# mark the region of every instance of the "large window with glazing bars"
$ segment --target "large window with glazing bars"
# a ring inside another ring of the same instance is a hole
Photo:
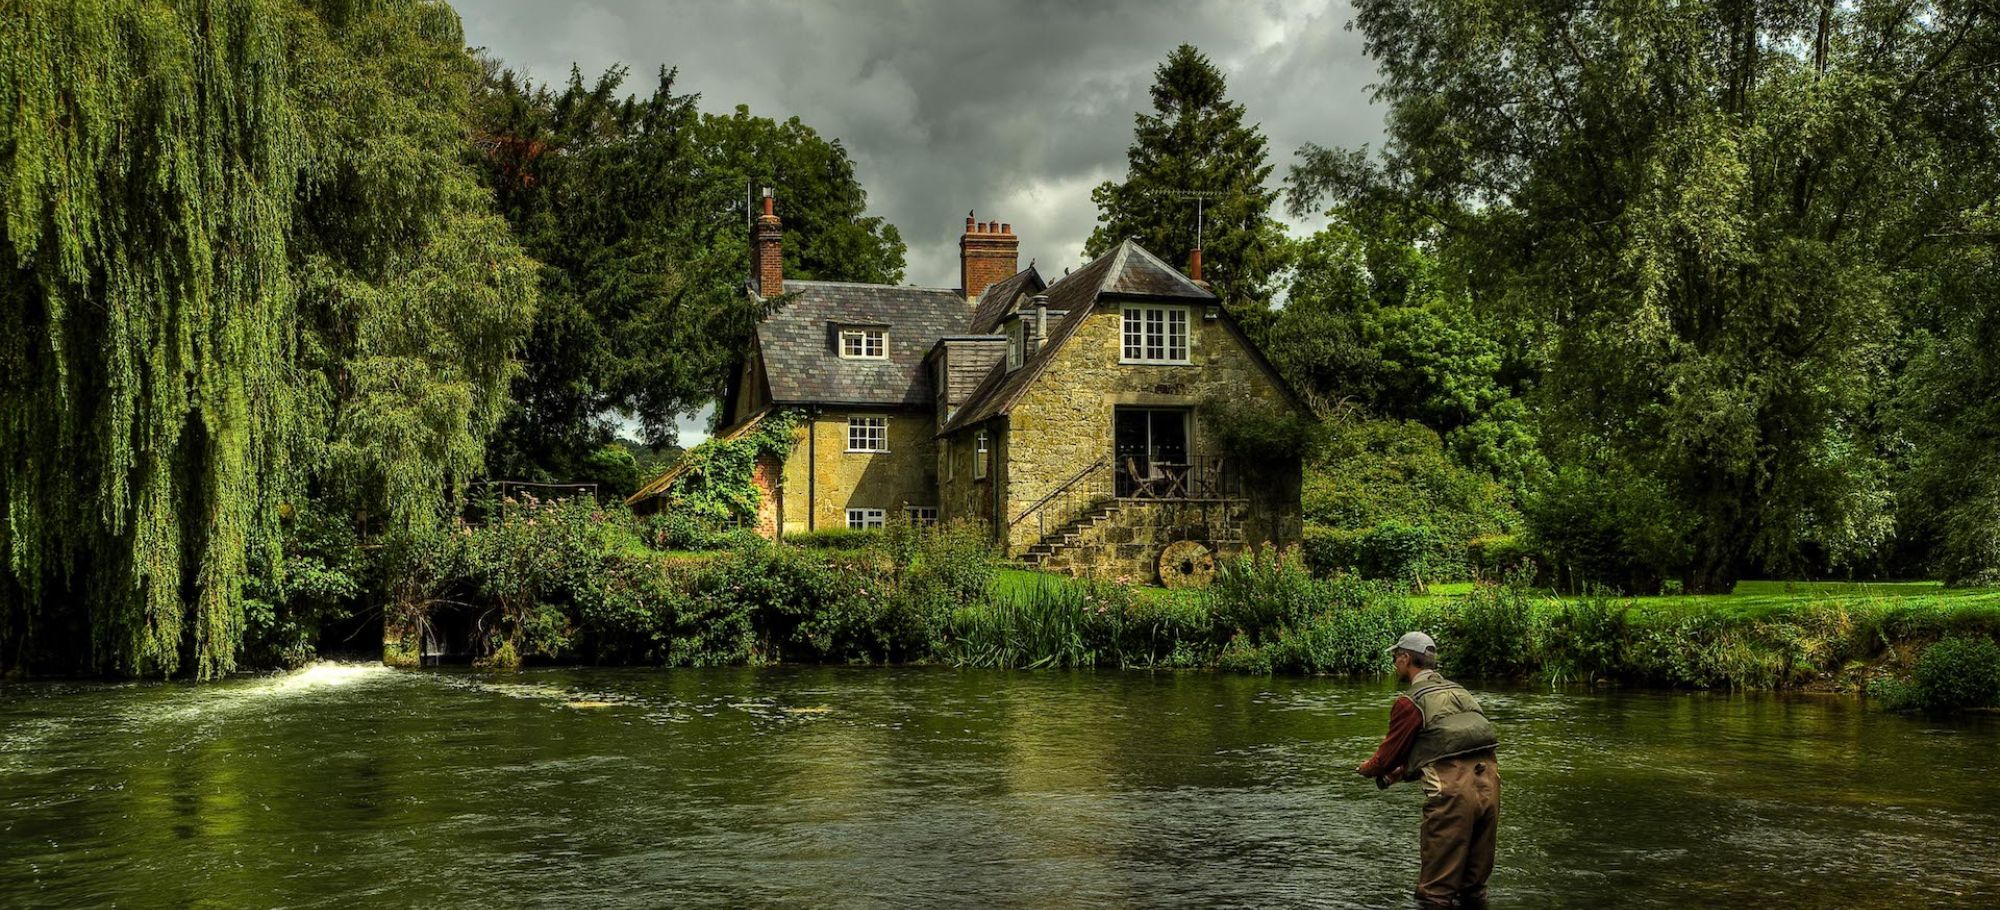
[[[1189,363],[1189,313],[1186,307],[1130,305],[1122,308],[1122,362],[1180,364]]]
[[[889,450],[886,433],[887,417],[849,417],[847,452],[867,452],[874,453],[885,452]]]

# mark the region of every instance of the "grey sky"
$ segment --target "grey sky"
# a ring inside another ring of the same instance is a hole
[[[873,211],[897,225],[908,246],[907,282],[942,287],[957,286],[957,238],[969,208],[982,220],[1009,221],[1022,239],[1021,256],[1053,274],[1077,263],[1096,216],[1089,190],[1103,180],[1122,178],[1135,112],[1147,108],[1153,69],[1181,41],[1195,44],[1225,71],[1230,93],[1264,129],[1278,180],[1301,144],[1351,145],[1380,142],[1382,109],[1368,104],[1366,87],[1376,76],[1356,34],[1344,28],[1352,13],[1345,0],[1025,2],[653,2],[513,0],[455,0],[470,44],[485,47],[539,81],[562,81],[574,61],[589,79],[614,62],[629,66],[633,92],[650,91],[657,66],[679,67],[679,90],[701,93],[703,109],[723,112],[745,103],[754,114],[782,119],[794,115],[849,150]]]

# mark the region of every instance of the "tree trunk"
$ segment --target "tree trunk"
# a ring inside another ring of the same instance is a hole
[[[1683,575],[1684,592],[1688,594],[1729,594],[1742,574],[1740,547],[1726,535],[1716,535],[1702,541],[1698,546],[1694,560]]]

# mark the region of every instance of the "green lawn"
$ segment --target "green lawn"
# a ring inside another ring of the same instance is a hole
[[[1009,566],[1002,566],[996,572],[991,590],[994,596],[1019,600],[1038,585],[1062,582],[1068,580],[1067,576],[1032,569]],[[1177,596],[1177,592],[1155,585],[1131,585],[1134,595],[1143,598],[1169,598]]]
[[[1667,595],[1633,598],[1644,610],[1666,612],[1698,608],[1748,619],[1807,603],[1899,601],[1925,601],[1938,608],[2000,612],[2000,588],[1947,588],[1935,581],[1886,582],[1823,582],[1754,580],[1740,582],[1732,593],[1724,595]],[[1019,598],[1034,587],[1063,577],[1017,566],[998,569],[992,589],[996,596]],[[1418,600],[1437,600],[1461,596],[1474,590],[1474,582],[1434,584]],[[1156,586],[1132,586],[1140,597],[1174,597],[1176,592]]]
[[[1754,618],[1804,603],[1818,604],[1889,602],[1923,603],[1946,610],[2000,611],[2000,588],[1948,588],[1935,581],[1889,582],[1816,582],[1759,580],[1740,582],[1729,595],[1667,595],[1636,599],[1643,607],[1663,612],[1697,608],[1743,618]]]

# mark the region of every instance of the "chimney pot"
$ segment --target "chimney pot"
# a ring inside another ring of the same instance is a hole
[[[1013,275],[1018,271],[1018,239],[1011,234],[1011,225],[996,221],[978,221],[975,213],[969,211],[965,233],[960,239],[961,255],[961,289],[968,302],[974,302],[993,284]]]

